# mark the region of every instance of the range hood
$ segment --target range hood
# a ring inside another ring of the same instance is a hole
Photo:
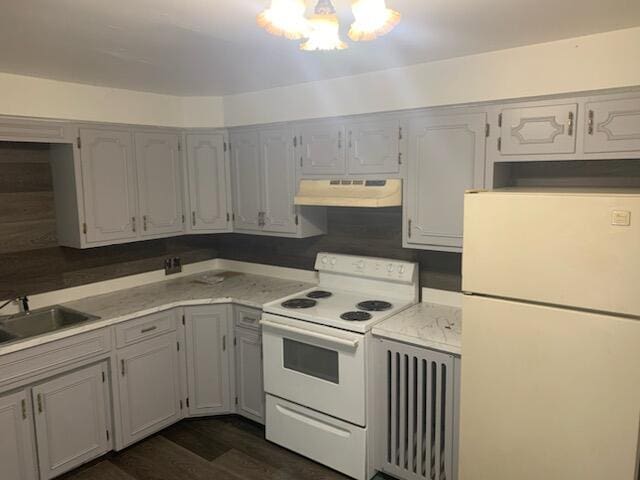
[[[358,207],[375,208],[397,206],[402,206],[402,179],[372,180],[314,180],[302,179],[294,202],[297,205],[318,206]]]

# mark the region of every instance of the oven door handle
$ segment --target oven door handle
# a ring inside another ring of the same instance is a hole
[[[355,348],[359,345],[359,339],[345,339],[309,330],[302,329],[262,319],[260,323],[264,326],[283,331],[294,333],[303,336],[322,340],[346,347]]]

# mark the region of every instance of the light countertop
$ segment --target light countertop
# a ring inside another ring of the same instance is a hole
[[[371,332],[376,336],[399,341],[422,347],[429,348],[461,356],[461,344],[462,312],[461,308],[439,304],[422,302],[413,306],[374,326]]]
[[[0,346],[0,355],[10,353],[82,333],[102,328],[137,317],[177,307],[223,303],[233,303],[255,308],[262,309],[264,304],[312,287],[314,284],[280,278],[227,271],[212,271],[149,284],[137,287],[94,296],[63,304],[65,306],[82,312],[100,317],[100,319],[80,324],[71,328],[64,329]]]

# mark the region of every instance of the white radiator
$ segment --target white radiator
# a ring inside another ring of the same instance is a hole
[[[382,388],[377,388],[377,394],[383,397],[377,412],[386,417],[386,430],[378,433],[385,440],[376,442],[383,451],[378,453],[384,471],[399,478],[409,480],[455,480],[453,476],[454,378],[454,361],[453,356],[438,352],[414,347],[395,342],[382,340],[378,346],[376,364],[384,369],[386,381]]]

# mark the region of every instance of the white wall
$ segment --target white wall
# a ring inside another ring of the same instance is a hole
[[[224,124],[221,97],[182,97],[78,84],[10,74],[0,73],[0,114],[77,120],[185,127],[218,127]]]
[[[640,27],[565,40],[504,50],[347,77],[223,97],[181,97],[92,86],[0,73],[0,114],[183,127],[209,127],[232,126],[442,105],[447,105],[640,85]]]
[[[548,43],[510,49],[341,78],[224,97],[225,125],[231,126],[413,108],[446,105],[640,85],[640,27]]]

